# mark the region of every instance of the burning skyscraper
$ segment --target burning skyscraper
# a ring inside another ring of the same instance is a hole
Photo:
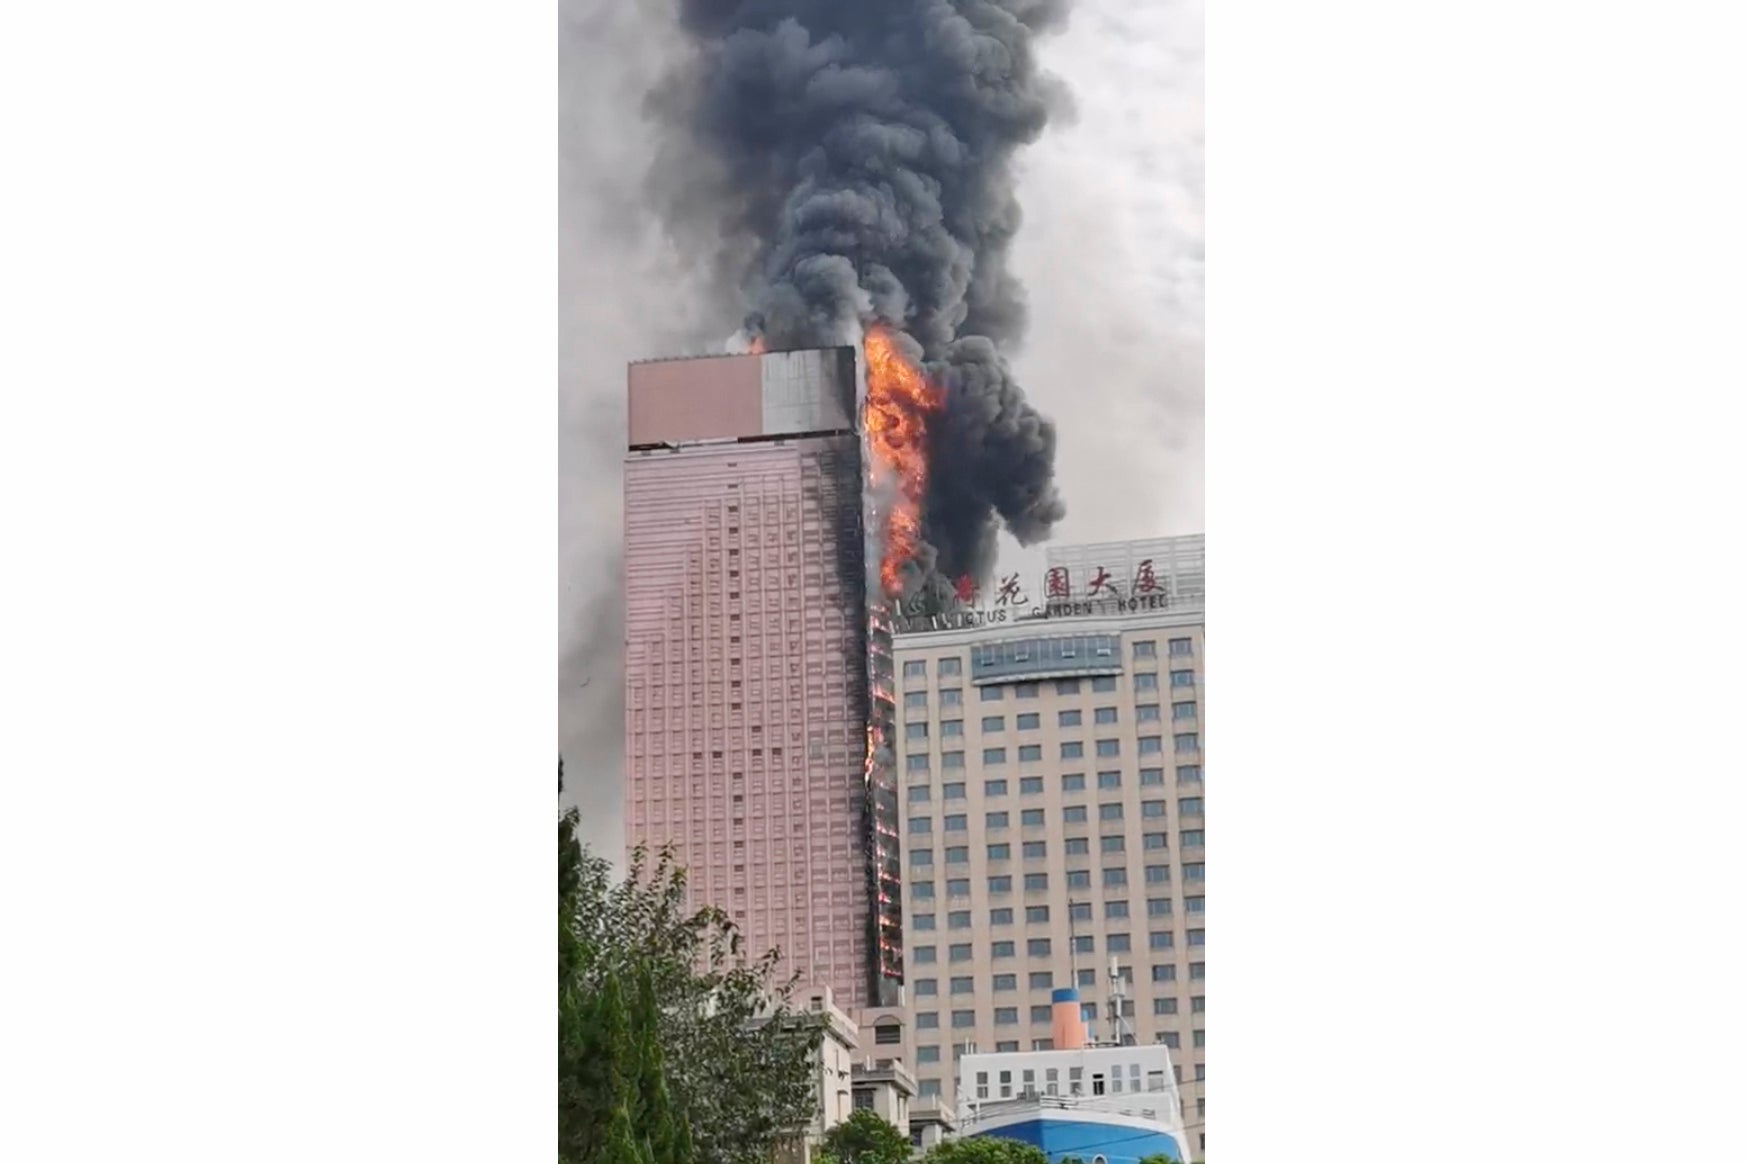
[[[660,361],[632,365],[629,375],[629,449],[625,467],[626,805],[629,843],[674,843],[690,872],[693,900],[723,907],[743,929],[750,953],[778,947],[788,968],[831,990],[850,1009],[896,1006],[903,977],[896,794],[890,737],[894,721],[890,631],[879,582],[888,505],[885,457],[889,441],[864,426],[857,351],[839,348]]]

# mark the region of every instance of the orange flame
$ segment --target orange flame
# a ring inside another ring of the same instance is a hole
[[[761,355],[765,353],[766,349],[766,342],[763,334],[757,334],[750,337],[748,348],[748,354]]]
[[[920,534],[920,510],[927,483],[926,442],[928,416],[940,408],[939,398],[918,369],[898,349],[893,331],[881,324],[869,328],[864,341],[867,389],[863,421],[871,457],[894,477],[898,492],[884,516],[884,533],[880,575],[881,587],[888,597],[901,594],[901,568],[914,558]]]

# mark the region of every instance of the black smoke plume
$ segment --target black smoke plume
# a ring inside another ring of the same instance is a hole
[[[710,155],[733,237],[752,242],[753,267],[744,280],[748,328],[775,349],[858,343],[868,322],[884,320],[917,342],[929,376],[945,393],[945,410],[932,421],[922,547],[913,583],[938,591],[963,574],[987,581],[1002,523],[1023,544],[1046,538],[1065,511],[1053,481],[1055,430],[1026,400],[998,348],[1016,343],[1026,323],[1023,291],[1008,269],[1008,246],[1020,222],[1012,164],[1016,149],[1036,138],[1066,95],[1036,67],[1031,39],[1065,18],[1066,0],[681,0],[681,23],[698,48],[690,73],[670,90],[699,147]]]

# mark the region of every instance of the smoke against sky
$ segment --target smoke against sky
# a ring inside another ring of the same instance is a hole
[[[1071,90],[1073,116],[1055,119],[1013,161],[1024,225],[1012,236],[1008,268],[1024,288],[1024,328],[994,326],[1003,356],[1035,409],[1055,422],[1054,476],[1068,507],[1051,540],[1077,543],[1202,530],[1202,20],[1200,0],[1170,0],[1138,8],[1113,0],[1077,0],[1063,29],[1035,38],[1037,62]],[[718,350],[746,314],[736,281],[756,259],[756,240],[733,224],[747,209],[735,202],[716,159],[671,129],[671,110],[694,95],[681,89],[650,94],[658,79],[695,72],[692,43],[679,32],[677,0],[561,0],[560,403],[560,745],[567,759],[565,799],[582,805],[584,837],[615,858],[620,844],[621,630],[618,601],[625,365],[637,358]],[[998,569],[1041,579],[1041,549],[1020,550],[1002,534]]]

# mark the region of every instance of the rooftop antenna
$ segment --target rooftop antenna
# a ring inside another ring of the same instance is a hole
[[[1109,964],[1110,985],[1109,1012],[1111,1029],[1116,1044],[1125,1046],[1124,1039],[1133,1035],[1131,1025],[1127,1023],[1122,1012],[1122,1005],[1126,998],[1126,984],[1120,973],[1119,959],[1112,954]]]

